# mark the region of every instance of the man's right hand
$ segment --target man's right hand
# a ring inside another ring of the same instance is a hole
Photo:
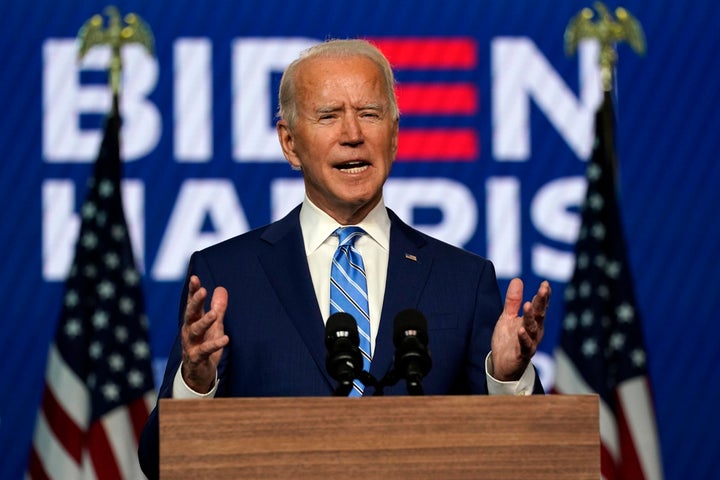
[[[187,301],[181,333],[182,343],[182,376],[187,386],[198,393],[207,393],[213,388],[216,376],[217,368],[223,349],[229,342],[229,338],[224,332],[223,320],[227,308],[228,298],[227,290],[223,287],[216,287],[211,298],[210,310],[204,312],[204,305],[208,294],[206,289],[202,287],[199,278],[193,274],[189,280]]]

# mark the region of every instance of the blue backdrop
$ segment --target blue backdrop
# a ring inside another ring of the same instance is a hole
[[[539,361],[546,384],[552,384],[552,351],[559,333],[563,288],[572,268],[572,250],[579,219],[577,208],[583,192],[585,160],[591,148],[591,118],[598,101],[593,45],[584,46],[574,58],[564,55],[563,32],[570,18],[590,2],[565,0],[547,3],[519,0],[500,2],[449,1],[281,2],[244,0],[236,2],[166,1],[115,1],[122,12],[136,12],[150,24],[155,34],[156,60],[137,49],[126,49],[123,137],[127,212],[144,278],[154,357],[161,368],[174,336],[181,278],[191,250],[273,220],[298,201],[300,180],[279,155],[272,128],[275,91],[282,68],[300,49],[328,37],[368,37],[381,45],[397,68],[401,110],[401,151],[386,192],[387,201],[406,221],[495,261],[503,289],[512,276],[521,276],[533,289],[542,278],[550,278],[555,294]],[[627,45],[620,45],[617,85],[621,209],[644,327],[666,478],[712,478],[719,455],[716,369],[720,356],[715,334],[720,297],[711,273],[719,265],[720,224],[716,222],[720,176],[720,119],[719,10],[708,0],[681,2],[628,0],[622,4],[642,22],[647,40],[647,55],[637,57]],[[108,52],[98,48],[79,65],[75,63],[74,38],[83,22],[104,8],[104,2],[72,0],[3,2],[1,41],[0,191],[5,195],[0,242],[3,293],[0,380],[0,478],[22,478],[41,391],[48,345],[58,319],[65,271],[70,262],[78,224],[77,215],[98,146],[100,121],[110,102],[103,74]]]

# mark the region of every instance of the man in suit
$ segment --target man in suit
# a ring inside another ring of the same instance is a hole
[[[324,324],[330,315],[331,264],[339,241],[334,232],[341,226],[356,225],[364,230],[353,246],[362,257],[367,278],[370,373],[380,379],[393,367],[393,320],[400,311],[414,307],[427,318],[433,367],[423,381],[425,394],[519,394],[542,393],[542,388],[530,360],[543,336],[543,323],[550,296],[550,285],[544,281],[531,301],[523,303],[523,284],[518,278],[510,282],[503,307],[494,269],[488,260],[424,235],[407,225],[383,205],[382,190],[397,152],[399,115],[390,65],[377,48],[361,40],[333,40],[311,48],[286,69],[280,87],[280,118],[276,126],[282,150],[292,168],[302,171],[306,192],[304,202],[279,221],[192,254],[180,308],[178,336],[169,358],[159,397],[194,398],[221,396],[331,396],[336,384],[325,369]],[[158,476],[158,421],[156,408],[145,426],[139,449],[141,464],[149,479]],[[385,390],[385,395],[405,394],[403,382]],[[374,387],[366,386],[357,393],[372,396]]]

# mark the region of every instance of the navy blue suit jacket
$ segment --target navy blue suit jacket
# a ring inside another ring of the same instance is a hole
[[[219,381],[216,396],[330,396],[336,385],[325,369],[324,323],[317,302],[304,249],[298,207],[283,219],[195,253],[190,260],[188,276],[196,274],[210,293],[218,285],[228,289],[229,301],[223,328],[230,339],[218,369]],[[393,322],[398,312],[408,308],[417,309],[427,317],[432,369],[422,382],[426,395],[465,394],[487,394],[484,360],[489,351],[492,332],[502,309],[501,298],[493,266],[488,260],[425,235],[402,222],[392,211],[388,210],[391,222],[390,244],[386,288],[370,373],[379,380],[391,369],[393,361]],[[150,479],[158,474],[158,420],[156,406],[143,432],[139,450],[141,465]],[[159,397],[171,398],[173,380],[181,360],[181,344],[178,336],[171,352]],[[406,388],[403,381],[384,391],[386,395],[406,395]],[[180,302],[179,324],[182,324],[187,288],[187,278]],[[373,388],[368,386],[364,395],[373,395]],[[538,379],[534,391],[543,392]]]

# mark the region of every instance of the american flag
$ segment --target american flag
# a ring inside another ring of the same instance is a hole
[[[144,479],[137,458],[137,444],[140,433],[155,400],[148,335],[148,322],[146,317],[139,273],[136,268],[122,205],[120,188],[121,168],[119,142],[120,118],[115,97],[113,110],[106,120],[104,137],[81,213],[82,220],[73,264],[66,282],[64,299],[57,331],[49,349],[43,398],[36,422],[26,477],[33,479]]]
[[[646,350],[644,346],[640,313],[637,309],[616,194],[616,163],[613,134],[614,118],[611,95],[608,91],[596,116],[596,142],[587,171],[588,187],[582,210],[582,223],[576,246],[576,263],[573,276],[565,291],[565,314],[559,343],[555,353],[557,369],[555,391],[567,394],[598,394],[600,402],[601,470],[604,479],[662,479],[662,470],[651,390],[648,375]]]

